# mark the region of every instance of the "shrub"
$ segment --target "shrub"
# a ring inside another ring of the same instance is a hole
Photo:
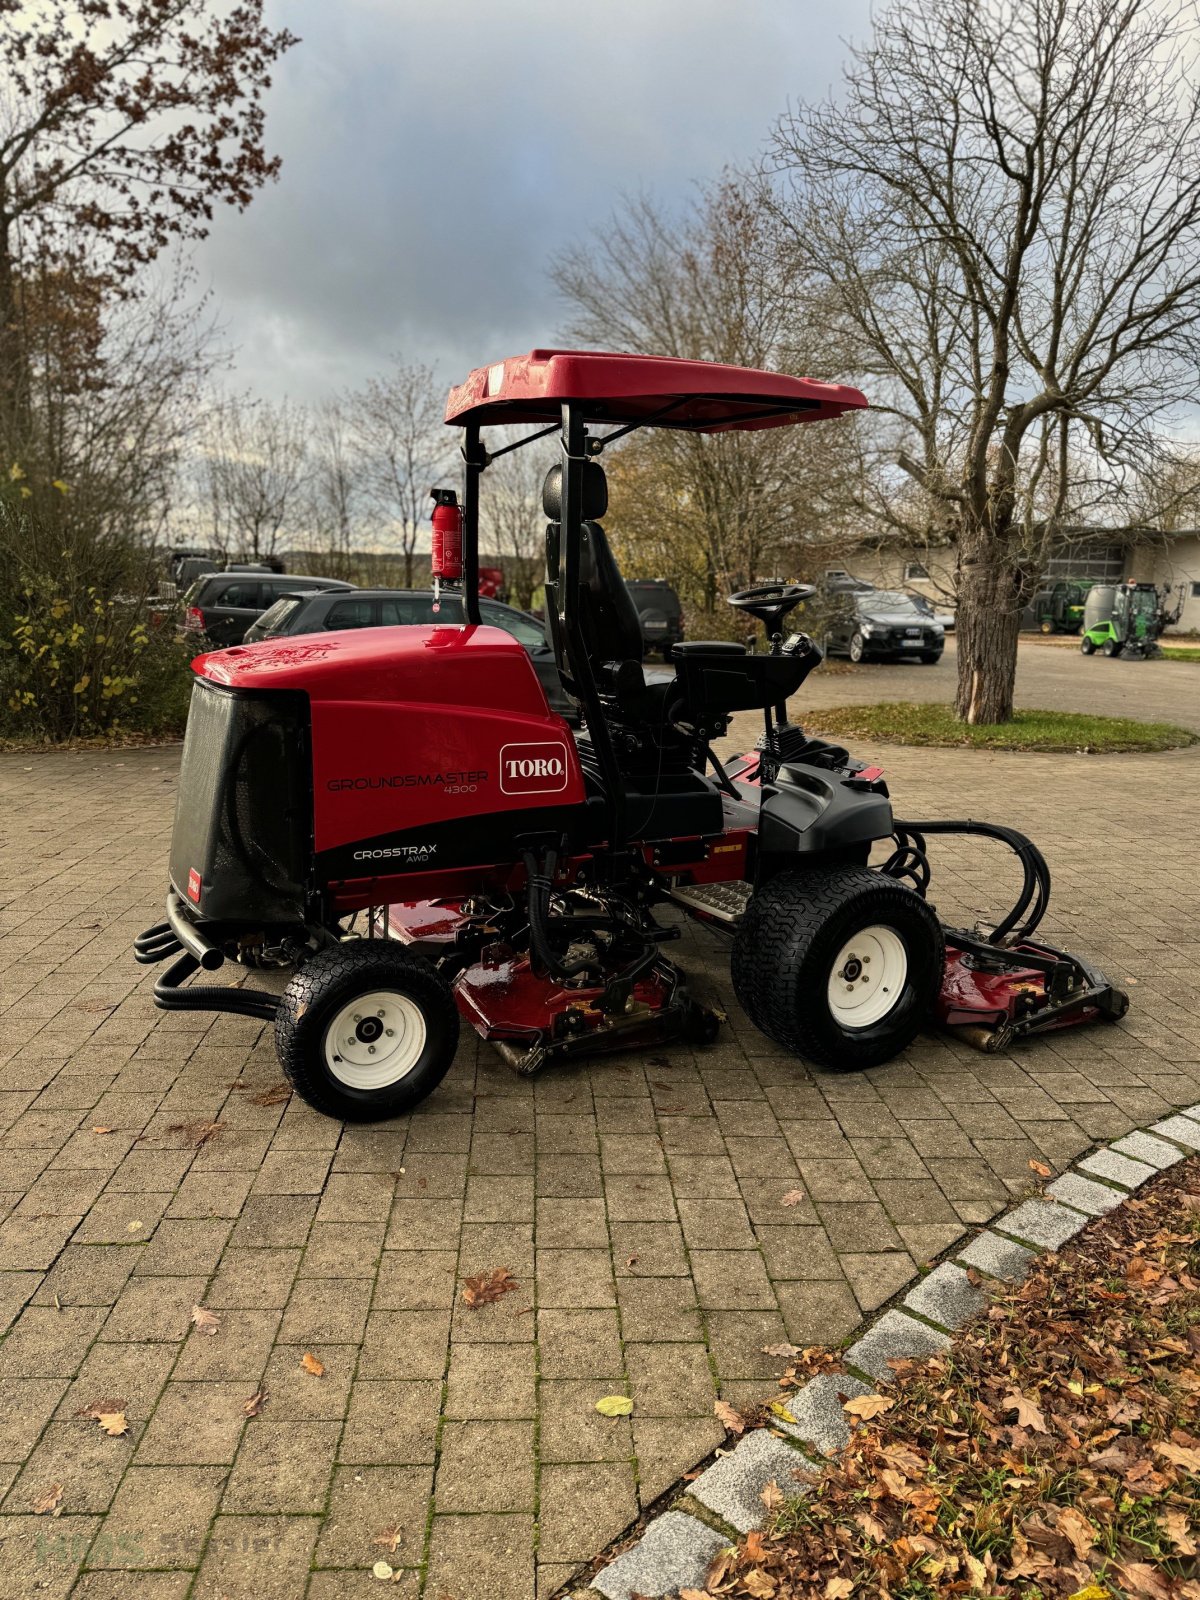
[[[188,652],[176,638],[170,616],[155,612],[147,602],[153,572],[142,551],[129,550],[123,562],[71,538],[53,540],[23,511],[0,502],[0,572],[0,735],[8,739],[58,742],[74,738],[117,737],[129,734],[173,734],[183,729],[189,691]],[[114,587],[121,576],[129,587]]]

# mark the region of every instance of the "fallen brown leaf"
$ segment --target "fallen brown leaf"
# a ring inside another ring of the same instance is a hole
[[[128,1433],[128,1423],[124,1412],[113,1412],[111,1413],[97,1413],[95,1419],[106,1434],[113,1437],[118,1437]]]
[[[299,1364],[306,1372],[315,1377],[320,1378],[325,1374],[325,1365],[310,1352],[306,1351],[302,1356]]]
[[[1190,1474],[1200,1472],[1200,1449],[1182,1446],[1168,1441],[1156,1442],[1153,1447],[1155,1452]]]
[[[215,1313],[194,1303],[190,1320],[201,1333],[214,1337],[221,1327],[221,1318]]]
[[[745,1430],[746,1424],[744,1419],[734,1406],[725,1400],[717,1399],[714,1403],[713,1411],[716,1416],[730,1432],[741,1435]]]
[[[782,1206],[790,1208],[799,1204],[806,1199],[806,1192],[801,1188],[793,1188],[784,1193],[780,1202]]]
[[[1028,1163],[1030,1169],[1043,1178],[1048,1178],[1052,1176],[1052,1170],[1049,1166],[1042,1162],[1031,1158]]]
[[[1016,1410],[1018,1426],[1042,1433],[1049,1433],[1043,1413],[1037,1403],[1014,1389],[1003,1396],[1003,1403],[1006,1410]]]
[[[404,1532],[398,1525],[383,1530],[373,1538],[372,1544],[387,1549],[393,1553],[397,1551],[404,1538]]]
[[[170,1125],[167,1132],[181,1135],[198,1148],[216,1137],[224,1128],[225,1124],[219,1121],[206,1121],[201,1120]]]
[[[267,1391],[261,1385],[251,1396],[247,1398],[243,1405],[244,1414],[248,1417],[256,1417],[260,1415],[267,1399]]]
[[[843,1405],[843,1411],[847,1414],[865,1421],[881,1414],[892,1408],[895,1402],[890,1398],[876,1393],[849,1399]]]
[[[512,1278],[508,1267],[495,1267],[490,1273],[483,1273],[465,1278],[462,1299],[469,1308],[476,1309],[484,1305],[498,1301],[502,1296],[517,1289],[520,1285]]]
[[[91,1130],[94,1135],[104,1135],[109,1134],[115,1131],[115,1127],[100,1125],[95,1125]]]
[[[800,1347],[785,1343],[761,1347],[762,1353],[775,1357],[785,1359],[793,1359],[802,1353]]]
[[[1200,1547],[1191,1534],[1187,1517],[1182,1511],[1172,1508],[1164,1511],[1157,1520],[1179,1555],[1183,1557],[1188,1557],[1200,1554]]]
[[[49,1514],[55,1518],[61,1515],[64,1486],[60,1483],[53,1483],[43,1495],[33,1502],[31,1508],[34,1515],[44,1515]]]
[[[760,1500],[766,1510],[770,1513],[775,1511],[784,1504],[785,1497],[777,1482],[773,1479],[764,1486],[760,1494]]]

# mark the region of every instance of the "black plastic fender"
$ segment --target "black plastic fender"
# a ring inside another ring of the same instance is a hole
[[[801,763],[787,763],[780,768],[773,789],[762,801],[758,832],[758,874],[760,881],[794,861],[797,856],[826,856],[865,862],[872,842],[892,836],[894,825],[891,805],[884,784],[867,782],[851,773],[838,773]]]

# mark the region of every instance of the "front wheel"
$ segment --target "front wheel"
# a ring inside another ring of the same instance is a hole
[[[1119,641],[1109,638],[1104,641],[1102,648],[1102,652],[1105,657],[1114,658],[1120,654],[1122,647]]]
[[[920,655],[920,663],[928,665],[936,664],[941,660],[942,652],[922,652]]]
[[[944,940],[937,918],[925,902],[906,886],[865,867],[796,869],[778,875],[755,893],[738,928],[731,955],[735,994],[755,1025],[781,1046],[820,1065],[845,1070],[870,1068],[892,1059],[913,1041],[929,1013],[943,980]]]
[[[864,660],[865,648],[865,643],[863,635],[856,631],[850,638],[848,650],[850,660],[855,663],[860,663]]]
[[[459,1014],[449,985],[431,968],[386,939],[347,942],[319,952],[298,969],[283,992],[275,1024],[276,1050],[285,1075],[301,1098],[320,1113],[348,1122],[384,1120],[410,1111],[433,1091],[450,1069],[458,1041]]]
[[[1080,648],[1083,655],[1092,655],[1095,651],[1095,644],[1093,640],[1085,635],[1081,640]]]

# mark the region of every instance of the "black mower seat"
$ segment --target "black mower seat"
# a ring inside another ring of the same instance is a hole
[[[822,658],[816,649],[783,655],[750,654],[738,645],[722,641],[707,642],[698,641],[676,644],[671,651],[683,700],[707,715],[724,715],[743,710],[759,710],[784,703]]]

